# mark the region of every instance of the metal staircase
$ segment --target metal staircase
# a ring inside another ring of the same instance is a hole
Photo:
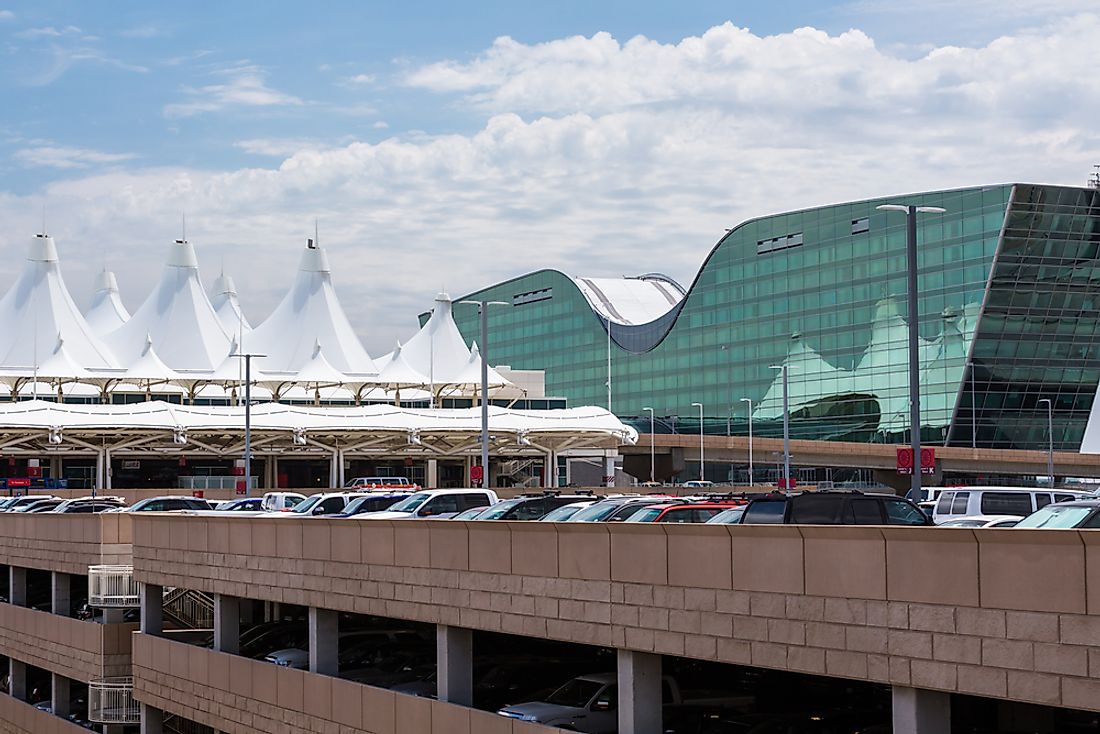
[[[195,590],[175,587],[165,590],[163,605],[163,615],[181,628],[192,629],[208,629],[213,628],[214,602],[211,596],[203,592]]]
[[[214,730],[210,726],[203,725],[175,715],[166,713],[162,725],[162,731],[166,734],[214,734]]]

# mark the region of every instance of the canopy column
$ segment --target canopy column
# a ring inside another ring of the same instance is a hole
[[[330,461],[330,470],[329,485],[332,489],[343,485],[339,483],[339,470],[338,466],[340,462],[340,451],[333,451]]]
[[[106,490],[105,473],[105,450],[99,450],[96,454],[96,473],[94,485],[96,490]]]
[[[105,489],[109,491],[112,488],[111,453],[109,449],[104,449],[104,469],[105,483],[104,481]]]

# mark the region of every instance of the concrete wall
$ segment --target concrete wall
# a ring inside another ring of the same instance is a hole
[[[143,582],[326,608],[726,662],[1100,711],[1100,535],[1091,531],[982,530],[918,528],[417,522],[134,516],[134,573]]]
[[[0,653],[26,663],[84,682],[97,678],[129,675],[131,635],[137,624],[102,624],[79,620],[9,604],[0,604]]]
[[[213,651],[138,633],[134,643],[135,697],[142,702],[207,725],[230,734],[318,732],[364,732],[370,734],[554,734],[558,729],[507,719],[493,713],[474,710],[434,700],[399,694],[383,689]]]
[[[72,723],[60,717],[40,711],[33,706],[6,695],[0,694],[0,733],[7,734],[86,734],[89,730]]]
[[[131,515],[122,513],[77,514],[27,513],[0,513],[0,563],[37,569],[87,575],[89,565],[112,564],[129,564],[131,556]]]

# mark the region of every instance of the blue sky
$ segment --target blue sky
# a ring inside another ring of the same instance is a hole
[[[457,293],[545,265],[586,276],[662,269],[687,282],[723,228],[767,212],[895,192],[1025,179],[1080,184],[1099,157],[1100,81],[1080,71],[1080,58],[1092,57],[1100,26],[1093,3],[1074,0],[771,2],[325,3],[6,3],[0,2],[0,250],[7,253],[0,280],[9,284],[45,205],[72,291],[85,304],[94,272],[106,263],[118,271],[126,304],[140,304],[185,211],[208,282],[222,266],[236,278],[248,317],[260,322],[289,283],[301,242],[319,217],[347,308],[372,354],[389,350],[441,285]]]

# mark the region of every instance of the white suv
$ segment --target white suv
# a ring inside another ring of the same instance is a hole
[[[359,519],[367,520],[378,519],[415,519],[424,518],[439,519],[448,518],[463,511],[477,507],[487,507],[498,501],[496,493],[490,490],[476,489],[436,489],[417,492],[395,504],[389,510],[353,516]]]
[[[341,513],[350,501],[363,495],[358,492],[338,492],[334,493],[320,493],[312,495],[301,502],[288,511],[275,511],[264,513],[264,517],[287,517],[291,518],[307,516],[323,516]]]

